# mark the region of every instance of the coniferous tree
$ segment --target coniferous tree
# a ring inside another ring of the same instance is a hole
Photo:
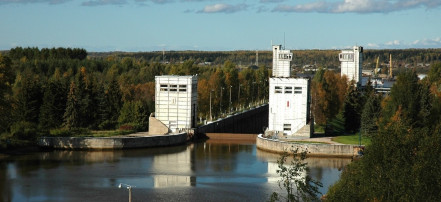
[[[120,114],[121,107],[123,106],[122,98],[122,94],[120,90],[120,86],[118,82],[114,76],[110,82],[108,86],[108,88],[106,92],[106,96],[107,100],[109,117],[108,117],[112,122],[116,122],[117,121]]]
[[[372,136],[378,132],[378,122],[381,112],[381,97],[373,94],[371,94],[371,95],[367,100],[363,108],[361,115],[361,131],[360,131],[363,135]]]
[[[47,129],[56,128],[62,126],[64,113],[66,109],[67,94],[68,93],[64,79],[63,79],[58,68],[53,76],[46,85],[44,89],[43,100],[40,112],[39,124],[42,129]]]
[[[78,90],[76,85],[75,82],[71,82],[69,92],[67,98],[66,108],[63,119],[64,119],[64,124],[62,125],[68,129],[76,128],[81,126],[80,123],[81,125],[80,118],[81,120],[80,113],[80,103],[77,96],[78,94]]]
[[[11,61],[8,57],[0,55],[0,76],[0,90],[0,134],[8,129],[11,122],[12,122],[11,115],[12,111],[11,110],[12,106],[11,105],[11,92],[12,94],[11,88],[15,78],[13,70],[11,67]]]
[[[20,77],[17,81],[18,81],[15,86],[16,94],[15,96],[17,101],[16,107],[14,108],[16,120],[17,122],[20,121],[30,122],[38,125],[38,120],[39,116],[40,108],[42,102],[42,98],[41,85],[39,77],[35,75],[30,71],[25,71]]]
[[[344,127],[346,132],[353,133],[359,130],[360,126],[361,118],[361,113],[363,105],[364,104],[360,93],[355,87],[351,86],[348,94],[346,97],[343,108],[344,123]]]

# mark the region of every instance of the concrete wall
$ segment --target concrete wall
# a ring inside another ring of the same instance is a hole
[[[149,133],[152,134],[164,135],[170,132],[169,128],[160,121],[151,115],[149,118]]]
[[[199,134],[214,133],[235,133],[256,134],[263,133],[264,129],[268,127],[268,104],[240,113],[231,116],[205,125],[198,128],[195,132]]]
[[[339,157],[352,157],[357,155],[359,149],[358,146],[350,145],[342,145],[324,144],[320,144],[306,143],[308,144],[300,143],[292,143],[283,141],[275,140],[264,138],[260,135],[256,138],[256,144],[257,148],[267,151],[272,152],[278,153],[282,153],[285,151],[289,152],[293,149],[299,148],[299,152],[307,151],[308,156]]]
[[[187,133],[180,133],[182,134],[166,135],[156,136],[134,137],[105,137],[101,138],[97,137],[43,137],[39,139],[38,146],[59,149],[94,149],[98,150],[111,149],[143,148],[148,147],[154,147],[176,145],[185,143],[187,140]]]

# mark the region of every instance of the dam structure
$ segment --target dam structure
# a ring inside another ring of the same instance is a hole
[[[279,138],[306,137],[311,137],[313,131],[310,116],[310,78],[306,77],[291,77],[291,62],[293,58],[293,55],[290,50],[284,50],[281,45],[273,45],[273,72],[272,76],[269,80],[269,100],[268,129],[265,133],[266,136],[273,136]]]

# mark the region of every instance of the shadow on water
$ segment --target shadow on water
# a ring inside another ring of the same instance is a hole
[[[171,147],[109,151],[57,151],[41,152],[7,158],[0,160],[0,201],[120,201],[127,200],[128,194],[127,189],[117,189],[119,182],[137,186],[132,189],[133,201],[175,201],[179,200],[190,201],[218,201],[231,200],[266,201],[271,193],[278,190],[277,182],[276,163],[278,155],[265,152],[257,149],[254,141],[229,141],[209,140],[205,142]],[[309,175],[321,180],[325,186],[333,183],[339,177],[340,169],[350,162],[350,159],[328,159],[308,158],[310,169]],[[327,187],[322,190],[326,193]]]

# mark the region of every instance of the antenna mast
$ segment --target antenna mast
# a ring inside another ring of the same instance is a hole
[[[260,65],[258,63],[258,50],[256,50],[256,66]]]
[[[165,64],[165,49],[163,47],[163,64]]]
[[[284,33],[284,42],[283,49],[286,49],[285,36],[285,31]]]

